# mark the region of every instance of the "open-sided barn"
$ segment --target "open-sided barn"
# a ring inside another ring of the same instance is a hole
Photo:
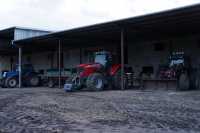
[[[190,64],[195,73],[198,71],[200,62],[200,55],[199,51],[200,47],[200,36],[199,38],[200,30],[199,20],[200,14],[200,4],[186,7],[142,16],[141,16],[115,21],[67,30],[25,39],[22,39],[14,41],[15,46],[19,47],[19,62],[28,61],[34,65],[37,71],[44,71],[48,69],[58,68],[60,72],[59,81],[61,80],[61,70],[65,68],[70,68],[82,63],[90,62],[94,59],[92,56],[94,52],[103,50],[110,51],[113,55],[115,62],[122,64],[122,72],[125,64],[128,64],[133,67],[136,76],[138,77],[142,75],[146,83],[152,83],[156,82],[156,84],[165,81],[168,83],[176,84],[176,80],[172,79],[163,80],[159,76],[160,67],[169,63],[169,57],[174,53],[181,53],[190,58]],[[124,88],[122,79],[122,89]]]

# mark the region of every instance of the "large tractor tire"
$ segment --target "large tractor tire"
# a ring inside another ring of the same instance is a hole
[[[182,73],[179,78],[178,81],[178,90],[180,90],[184,91],[185,90],[189,90],[190,86],[190,79],[188,74],[186,73]]]
[[[100,91],[104,89],[105,85],[105,77],[100,73],[94,73],[92,74],[87,78],[86,85],[88,89],[96,91]]]
[[[18,85],[18,79],[15,77],[9,77],[11,78],[7,78],[5,82],[6,87],[11,88],[16,88]]]
[[[39,86],[40,82],[40,78],[36,75],[31,75],[28,80],[28,85],[31,85],[29,86],[34,87]]]

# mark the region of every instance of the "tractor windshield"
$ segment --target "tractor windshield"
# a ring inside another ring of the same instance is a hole
[[[104,66],[105,66],[107,62],[106,58],[106,54],[96,54],[95,61],[95,63],[98,63],[103,65]]]
[[[171,57],[170,55],[170,67],[175,65],[184,64],[184,54],[182,53],[180,53],[176,52],[178,53],[173,53]]]

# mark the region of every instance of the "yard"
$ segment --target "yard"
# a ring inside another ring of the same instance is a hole
[[[130,133],[140,133],[144,132],[153,133],[157,132],[162,133],[166,132],[173,133],[182,132],[180,133],[196,132],[200,132],[200,91],[178,92],[170,90],[170,91],[149,90],[143,91],[134,90],[120,91],[85,92],[66,93],[62,90],[57,89],[39,88],[26,88],[24,89],[0,89],[0,133],[8,133],[13,132],[18,133],[29,133],[33,132],[40,133],[50,132],[55,133],[65,132],[74,133],[78,132],[95,133],[113,132]]]

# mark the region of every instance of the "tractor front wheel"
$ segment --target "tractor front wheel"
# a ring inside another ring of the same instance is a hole
[[[13,77],[6,79],[6,87],[11,88],[16,88],[18,84],[18,79],[16,77]]]
[[[86,82],[87,89],[88,88],[91,90],[100,91],[104,89],[105,83],[105,77],[100,73],[93,73],[95,74],[91,74],[88,78]]]

